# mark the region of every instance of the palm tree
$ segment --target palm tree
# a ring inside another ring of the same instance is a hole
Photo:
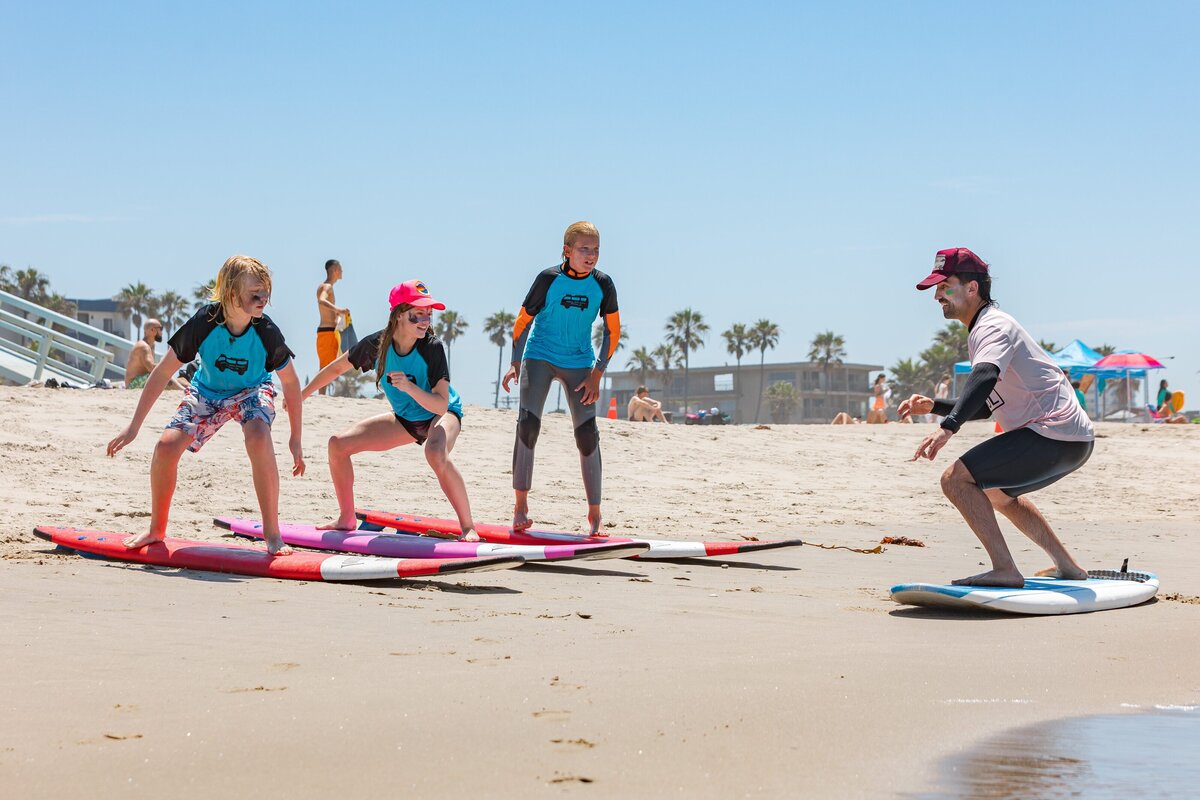
[[[1039,339],[1038,344],[1047,354],[1056,352],[1059,349],[1056,343]]]
[[[788,381],[777,381],[766,390],[772,421],[778,424],[786,423],[788,419],[797,407],[799,403],[799,398],[793,384]]]
[[[498,346],[499,352],[497,379],[495,385],[494,407],[498,408],[498,395],[501,383],[504,352],[505,346],[510,343],[513,326],[515,322],[515,316],[507,311],[502,310],[493,314],[486,319],[484,325],[484,332],[492,343]]]
[[[741,359],[751,350],[750,332],[744,324],[736,323],[720,335],[725,339],[727,352],[734,356],[736,361],[735,385],[737,394],[735,422],[740,422],[742,413],[741,394],[740,365]]]
[[[1113,355],[1117,349],[1116,347],[1108,344],[1102,344],[1094,350],[1102,356]]]
[[[597,319],[592,331],[592,341],[595,349],[599,350],[603,342],[603,337],[606,326],[602,317]],[[614,356],[625,344],[629,338],[629,332],[627,327],[621,326],[616,349],[612,352]]]
[[[830,410],[830,401],[831,382],[830,367],[835,364],[842,364],[846,354],[844,337],[836,334],[832,331],[828,331],[817,334],[811,343],[808,358],[811,362],[820,364],[825,375],[826,410]]]
[[[755,422],[758,422],[761,409],[761,402],[765,387],[765,353],[767,349],[772,349],[777,346],[781,332],[776,324],[767,319],[759,319],[749,331],[751,348],[760,349],[760,391],[756,405]]]
[[[16,288],[13,279],[13,270],[8,264],[0,264],[0,291],[14,293]]]
[[[926,391],[925,385],[928,380],[928,373],[924,366],[919,361],[915,362],[911,359],[905,359],[894,364],[890,370],[892,377],[888,382],[895,398],[901,401],[908,399],[912,395]]]
[[[14,272],[14,289],[13,293],[18,295],[27,301],[43,305],[49,290],[49,278],[34,268],[27,268]]]
[[[194,310],[198,310],[210,302],[212,302],[212,297],[215,289],[216,279],[212,278],[205,282],[193,286],[192,297],[194,301]]]
[[[689,391],[688,381],[689,367],[689,358],[691,350],[704,346],[703,335],[709,330],[709,326],[704,321],[701,313],[695,312],[689,307],[677,312],[670,317],[665,327],[668,338],[682,352],[684,372],[684,413],[687,414]]]
[[[655,372],[661,376],[663,381],[663,405],[667,407],[673,371],[683,365],[681,353],[674,342],[668,339],[656,348],[651,355],[659,362]]]
[[[357,370],[352,370],[336,379],[331,385],[332,391],[330,396],[341,397],[361,397],[363,387],[374,385],[373,379],[368,375]]]
[[[153,291],[141,281],[124,287],[113,299],[117,301],[120,310],[131,315],[134,326],[135,333],[133,337],[136,341],[141,330],[143,315],[149,313],[153,303]]]
[[[169,290],[164,292],[156,298],[156,305],[166,332],[168,336],[176,328],[187,319],[188,302],[186,298],[176,292]]]
[[[922,394],[927,393],[929,385],[936,387],[943,375],[953,375],[956,363],[961,360],[956,353],[946,346],[935,342],[928,348],[920,353],[918,365],[921,372],[921,379],[917,385],[924,387],[918,390]]]
[[[956,361],[966,360],[969,356],[968,343],[968,328],[958,321],[952,321],[934,335],[934,344],[946,347],[953,353]]]
[[[452,343],[463,334],[469,326],[468,322],[455,311],[449,310],[443,310],[433,327],[436,335],[445,342],[447,354],[447,366],[450,367],[450,352]]]
[[[626,365],[629,370],[639,370],[640,378],[639,384],[643,386],[646,385],[646,381],[647,373],[655,370],[656,365],[655,358],[655,354],[644,347],[639,347],[633,351]]]

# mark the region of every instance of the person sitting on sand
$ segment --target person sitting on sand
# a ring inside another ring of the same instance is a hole
[[[852,417],[848,412],[839,412],[830,423],[834,425],[855,424],[862,423],[862,420],[856,417]]]
[[[133,346],[126,365],[125,376],[125,385],[127,389],[142,389],[156,365],[154,350],[154,344],[162,341],[163,324],[158,320],[151,317],[143,323],[143,338]],[[186,388],[187,380],[181,376],[173,376],[168,381],[167,385],[171,388],[181,390]]]
[[[635,394],[630,400],[628,406],[628,420],[641,422],[666,421],[661,408],[661,402],[650,398],[647,387],[639,386]]]
[[[936,401],[916,394],[899,404],[900,415],[934,413],[945,416],[938,429],[923,439],[912,460],[934,458],[965,421],[994,415],[1004,432],[972,448],[945,470],[940,486],[982,543],[992,563],[992,570],[953,582],[957,584],[1022,587],[1025,582],[1007,546],[996,519],[997,510],[1051,557],[1055,567],[1037,574],[1082,580],[1088,575],[1061,543],[1039,510],[1026,495],[1054,483],[1082,466],[1092,454],[1094,439],[1093,425],[1079,404],[1067,379],[1032,337],[1009,315],[999,310],[992,299],[989,265],[967,248],[955,248],[937,252],[933,272],[916,286],[920,291],[937,285],[935,296],[946,319],[955,319],[967,326],[971,370],[959,399]]]
[[[130,422],[106,447],[110,458],[135,439],[147,414],[176,370],[198,356],[200,365],[179,407],[159,439],[151,461],[151,518],[148,532],[125,539],[125,547],[136,549],[164,539],[180,460],[184,451],[197,452],[228,420],[235,419],[241,424],[260,508],[267,551],[275,556],[292,553],[281,540],[278,521],[279,476],[271,433],[276,392],[270,374],[278,373],[287,403],[290,428],[289,448],[293,458],[292,476],[301,476],[305,468],[302,452],[300,386],[290,351],[279,328],[263,313],[272,291],[271,272],[259,260],[244,256],[231,256],[219,270],[212,302],[204,306],[171,337],[166,354],[149,375]]]
[[[328,443],[330,473],[339,507],[338,518],[320,529],[356,530],[352,456],[365,451],[385,451],[415,442],[425,447],[425,457],[457,515],[463,541],[478,541],[464,479],[449,457],[461,431],[462,402],[451,384],[445,347],[431,330],[432,310],[443,310],[447,307],[433,298],[422,281],[412,280],[394,286],[389,295],[391,310],[386,327],[365,338],[319,371],[301,392],[305,399],[354,367],[364,373],[374,369],[391,411],[367,418],[331,437]]]

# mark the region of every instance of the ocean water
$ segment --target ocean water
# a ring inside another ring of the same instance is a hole
[[[981,800],[1056,800],[1060,798],[1084,798],[1091,800],[1200,797],[1200,706],[1177,706],[1117,715],[1100,715],[1052,721],[1006,731],[989,738],[965,753],[943,761],[935,792],[913,796],[926,800],[944,800],[948,798],[977,798]]]

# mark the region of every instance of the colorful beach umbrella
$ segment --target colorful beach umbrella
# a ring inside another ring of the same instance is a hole
[[[1166,368],[1163,364],[1148,354],[1132,352],[1120,352],[1103,357],[1092,366],[1096,368],[1126,371]]]

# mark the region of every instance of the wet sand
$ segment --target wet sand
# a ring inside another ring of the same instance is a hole
[[[942,760],[1011,727],[1088,714],[1129,714],[1131,706],[1197,703],[1200,498],[1200,426],[1104,425],[1092,460],[1078,474],[1036,495],[1038,503],[1085,566],[1148,569],[1163,579],[1159,601],[1137,608],[1071,617],[1026,619],[902,609],[887,598],[889,585],[912,580],[942,581],[977,571],[983,553],[938,489],[937,476],[956,454],[992,434],[990,425],[970,423],[934,464],[907,462],[926,426],[790,426],[713,428],[601,422],[607,520],[613,533],[693,539],[784,538],[870,548],[886,535],[922,538],[927,548],[888,546],[880,556],[802,548],[721,560],[656,563],[617,561],[546,565],[439,580],[346,585],[288,582],[114,564],[54,553],[30,531],[42,523],[137,531],[147,525],[149,453],[174,404],[160,399],[136,442],[112,461],[102,451],[133,411],[133,393],[0,388],[0,495],[9,520],[0,532],[0,625],[8,634],[0,668],[10,679],[0,691],[0,783],[21,797],[59,794],[203,797],[219,792],[275,797],[373,791],[417,797],[478,792],[490,796],[874,797],[935,789]],[[239,431],[228,428],[181,466],[171,535],[226,542],[210,520],[219,514],[258,515]],[[468,481],[477,519],[503,522],[510,509],[511,412],[469,407],[456,459]],[[316,397],[305,406],[306,477],[282,479],[284,519],[322,522],[335,511],[323,447],[327,435],[383,407],[378,401]],[[418,449],[410,447],[357,460],[358,505],[443,516],[451,513]],[[550,413],[543,427],[531,506],[538,526],[579,529],[585,512],[569,420]],[[1014,532],[1009,540],[1027,572],[1047,565]],[[274,430],[282,464],[287,426],[282,412]]]

